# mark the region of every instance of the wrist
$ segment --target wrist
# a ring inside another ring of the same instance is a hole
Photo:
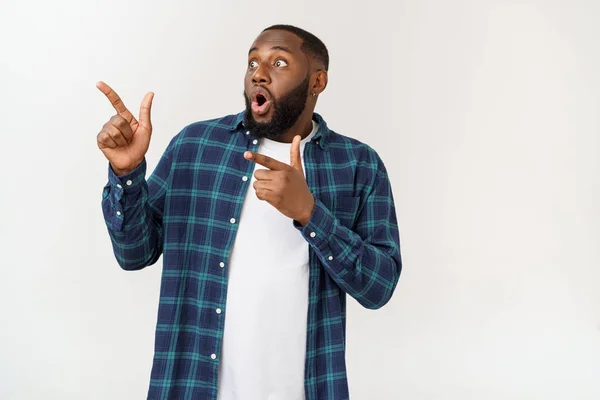
[[[301,218],[297,219],[297,220],[303,227],[307,225],[308,224],[313,213],[315,204],[314,197],[312,197],[311,205],[306,210]]]
[[[127,175],[133,171],[133,169],[122,170],[113,168],[113,170],[115,174],[117,177],[121,177]]]
[[[122,168],[117,168],[111,164],[111,167],[116,176],[121,177],[129,174],[135,170],[142,162],[139,162],[130,167],[121,169]]]

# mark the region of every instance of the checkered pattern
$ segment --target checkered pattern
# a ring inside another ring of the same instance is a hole
[[[163,269],[155,341],[155,350],[148,399],[161,400],[217,400],[218,374],[226,308],[228,261],[240,221],[240,216],[245,195],[255,195],[249,181],[255,166],[243,157],[245,150],[257,151],[259,145],[243,127],[243,113],[195,123],[186,127],[172,139],[153,173],[146,181],[146,161],[127,176],[117,177],[109,166],[109,180],[103,191],[102,208],[116,259],[124,270],[137,270],[153,264],[163,255]],[[321,116],[315,113],[314,118],[319,124],[319,130],[303,150],[307,183],[315,198],[315,208],[309,223],[303,228],[297,221],[289,220],[309,243],[309,297],[305,375],[305,395],[307,400],[341,400],[349,398],[345,359],[346,293],[366,308],[377,309],[387,303],[395,289],[401,270],[399,235],[392,191],[385,167],[375,151],[363,143],[330,130]]]

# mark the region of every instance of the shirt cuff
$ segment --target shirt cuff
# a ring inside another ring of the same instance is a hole
[[[128,174],[120,177],[116,175],[109,162],[108,171],[108,182],[104,188],[102,205],[105,220],[109,228],[116,232],[121,231],[123,227],[124,211],[128,198],[134,202],[137,193],[141,191],[145,182],[146,166],[145,158],[141,164]],[[129,192],[133,196],[125,196]]]
[[[124,192],[129,191],[133,191],[139,188],[145,180],[147,166],[145,157],[142,162],[132,171],[128,174],[121,176],[117,176],[109,163],[109,183],[120,191]]]
[[[307,224],[303,227],[298,221],[294,220],[294,225],[301,233],[305,239],[310,245],[315,247],[322,253],[327,253],[328,244],[337,224],[339,223],[337,219],[333,214],[320,200],[315,197],[315,203],[313,212]]]

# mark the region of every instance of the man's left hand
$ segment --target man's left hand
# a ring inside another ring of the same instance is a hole
[[[290,165],[281,162],[256,152],[245,151],[244,157],[269,169],[268,170],[260,169],[255,171],[254,176],[256,180],[253,185],[258,198],[268,202],[283,214],[297,221],[303,226],[307,224],[313,211],[315,200],[307,184],[304,174],[300,153],[301,136],[297,135],[293,140],[290,152]]]

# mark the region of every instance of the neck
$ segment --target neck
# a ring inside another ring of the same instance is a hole
[[[305,138],[311,134],[313,128],[312,119],[314,108],[312,107],[308,107],[308,103],[307,106],[294,125],[289,129],[282,135],[276,139],[277,142],[288,143],[292,143],[293,139],[296,135],[300,135],[303,140]]]

